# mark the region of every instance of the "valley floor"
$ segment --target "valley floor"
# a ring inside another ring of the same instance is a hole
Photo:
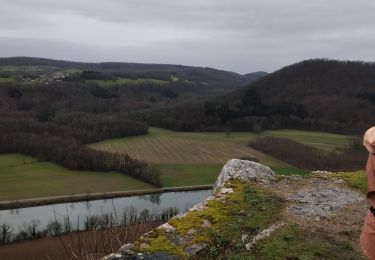
[[[131,190],[142,190],[155,188],[155,187],[135,179],[124,174],[99,172],[81,171],[70,171],[58,165],[48,162],[41,162],[34,158],[17,154],[9,154],[7,155],[0,155],[0,201],[18,200],[23,199],[39,198],[63,195],[88,194],[92,193]]]
[[[279,137],[292,139],[320,149],[324,151],[331,151],[344,148],[350,143],[353,137],[326,133],[288,130],[266,131],[259,134],[234,132],[230,133],[218,132],[195,133],[187,132],[178,132],[155,128],[151,128],[148,135],[108,140],[89,145],[95,149],[121,153],[128,153],[134,158],[143,160],[160,168],[163,187],[170,187],[204,185],[210,185],[214,183],[222,167],[227,160],[234,158],[253,159],[258,160],[262,163],[271,167],[275,172],[288,175],[293,174],[306,174],[307,172],[296,168],[286,163],[248,147],[248,141],[263,137]],[[30,157],[17,154],[0,155],[0,201],[27,199],[66,195],[84,194],[119,191],[143,190],[156,188],[150,185],[123,174],[85,171],[71,171],[50,162],[42,162]]]
[[[150,128],[149,134],[143,136],[139,136],[107,140],[89,145],[91,148],[118,153],[129,153],[131,157],[142,160],[156,165],[161,169],[163,186],[197,185],[200,184],[212,184],[216,179],[223,165],[229,160],[234,158],[256,160],[270,167],[275,171],[282,174],[303,174],[307,172],[296,168],[289,164],[253,149],[248,146],[249,141],[264,137],[275,137],[291,139],[322,150],[328,152],[344,148],[349,145],[352,137],[348,136],[318,132],[287,130],[266,131],[256,134],[249,132],[205,132],[201,133],[197,132],[178,132],[157,128]]]

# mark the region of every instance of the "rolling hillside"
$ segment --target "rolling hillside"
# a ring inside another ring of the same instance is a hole
[[[281,69],[262,78],[239,90],[201,103],[179,105],[172,108],[162,108],[158,111],[145,111],[141,114],[135,114],[135,117],[144,118],[152,125],[179,130],[199,131],[204,130],[231,130],[242,131],[246,130],[257,131],[264,129],[275,129],[286,128],[315,130],[351,134],[362,134],[375,120],[375,65],[371,63],[327,60],[307,60]],[[161,113],[165,116],[161,120],[160,117]],[[168,120],[163,119],[168,116]]]
[[[0,58],[0,66],[41,66],[65,69],[72,69],[96,71],[108,73],[143,73],[147,72],[160,73],[171,73],[187,79],[191,81],[201,81],[213,84],[225,85],[229,88],[233,88],[245,85],[258,79],[268,74],[264,72],[260,72],[250,73],[243,76],[237,73],[220,70],[207,67],[198,67],[167,64],[153,64],[114,62],[90,63],[47,59],[30,57],[11,57],[7,58]]]

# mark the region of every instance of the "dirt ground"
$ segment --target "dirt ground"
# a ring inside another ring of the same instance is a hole
[[[317,232],[324,234],[328,237],[337,241],[348,243],[360,254],[359,237],[365,217],[369,207],[364,195],[353,189],[347,187],[346,183],[332,174],[318,174],[303,178],[295,177],[286,177],[270,187],[276,193],[287,201],[288,205],[283,212],[284,220],[297,224],[305,229],[314,233]]]

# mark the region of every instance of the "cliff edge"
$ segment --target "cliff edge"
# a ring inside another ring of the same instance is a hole
[[[149,233],[145,234],[133,243],[124,245],[118,252],[107,256],[102,259],[109,260],[132,259],[195,259],[204,258],[215,259],[219,258],[244,257],[251,259],[270,259],[274,258],[287,259],[340,259],[344,258],[355,259],[362,258],[358,245],[358,239],[363,219],[367,207],[362,194],[348,187],[344,180],[334,174],[326,172],[314,172],[306,176],[283,176],[275,174],[269,167],[250,161],[233,159],[227,162],[217,179],[211,196],[201,203],[191,208],[188,212],[178,215]]]

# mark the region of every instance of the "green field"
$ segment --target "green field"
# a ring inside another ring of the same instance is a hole
[[[0,66],[0,71],[13,72],[19,71],[26,72],[36,72],[51,71],[58,70],[58,68],[50,66]]]
[[[0,83],[15,83],[16,81],[16,79],[12,78],[8,78],[0,77]]]
[[[34,158],[17,154],[10,154],[6,155],[0,155],[0,201],[33,198],[38,198],[52,196],[64,195],[85,194],[97,192],[103,192],[133,190],[156,188],[152,186],[123,174],[98,172],[80,171],[71,171],[52,163],[46,162],[40,162]]]
[[[256,138],[267,136],[273,136],[293,139],[324,150],[330,151],[347,146],[352,138],[344,136],[313,132],[283,130],[277,131],[267,131],[258,135],[251,133],[203,133],[177,132],[151,127],[148,135],[108,140],[90,145],[91,148],[120,153],[129,153],[132,157],[146,161],[160,168],[162,175],[162,184],[167,187],[206,184],[213,184],[225,162],[233,158],[256,158],[262,163],[269,166],[275,171],[282,174],[305,174],[306,172],[274,158],[248,147],[247,142]],[[152,186],[122,174],[98,172],[78,171],[71,171],[52,163],[39,161],[30,157],[14,154],[9,155],[0,155],[0,200],[14,200],[18,199],[103,192],[144,189],[152,188]]]
[[[119,79],[107,80],[88,80],[85,82],[100,86],[101,87],[111,87],[127,85],[136,85],[148,83],[155,85],[164,85],[169,84],[169,81],[154,79],[137,79],[121,78],[117,78]]]
[[[326,133],[288,130],[266,131],[258,135],[253,133],[203,133],[177,132],[156,128],[150,128],[149,135],[108,140],[90,145],[91,148],[119,153],[127,153],[134,158],[140,159],[159,166],[162,173],[162,182],[164,186],[174,186],[200,184],[209,184],[214,182],[223,164],[230,159],[235,158],[256,158],[262,163],[269,166],[274,170],[282,174],[302,174],[306,172],[296,168],[288,164],[248,147],[248,141],[263,137],[279,137],[292,139],[325,151],[331,151],[348,146],[352,138],[346,136]]]
[[[353,137],[342,135],[320,132],[307,131],[291,130],[275,130],[271,131],[264,131],[259,134],[255,134],[251,132],[232,132],[225,133],[219,132],[197,133],[191,133],[187,132],[183,133],[178,133],[179,136],[198,138],[208,140],[231,142],[244,143],[258,138],[269,137],[274,137],[291,139],[316,148],[327,151],[331,151],[347,147],[353,139]],[[151,134],[154,133],[156,134],[164,132],[168,130],[156,129],[151,129]]]
[[[222,165],[195,165],[173,164],[161,164],[157,166],[159,166],[162,174],[161,179],[163,186],[169,187],[178,186],[190,186],[204,184],[214,184],[222,168]]]

